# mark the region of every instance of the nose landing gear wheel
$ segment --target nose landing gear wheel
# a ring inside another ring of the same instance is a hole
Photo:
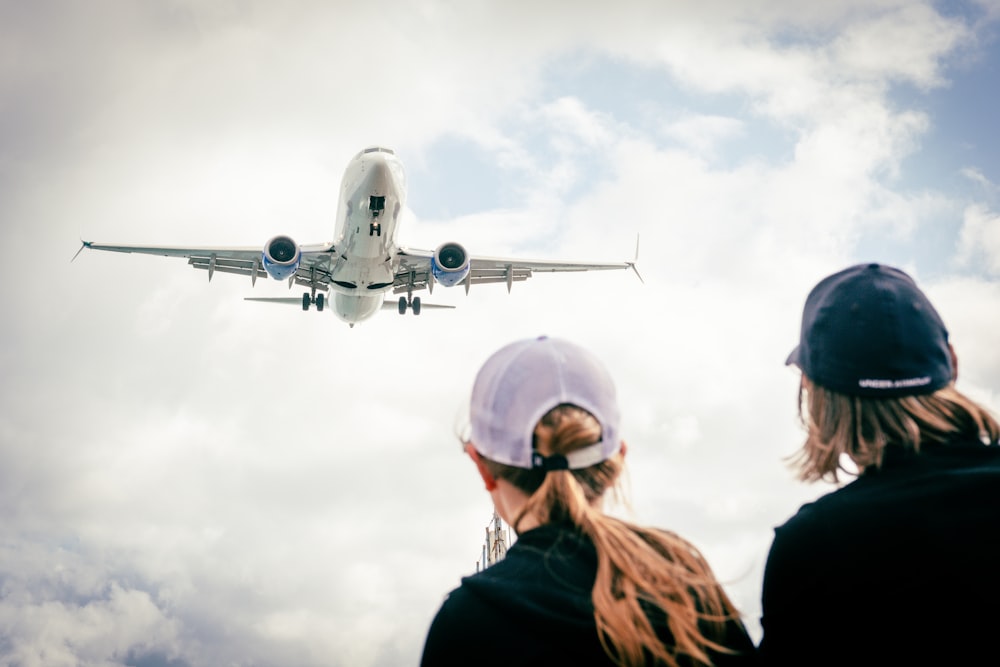
[[[404,315],[406,311],[407,307],[407,301],[406,297],[400,296],[398,303],[398,311],[400,315]]]

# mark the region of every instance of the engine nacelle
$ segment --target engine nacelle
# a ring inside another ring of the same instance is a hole
[[[459,243],[450,242],[443,244],[436,249],[431,261],[431,271],[435,281],[448,287],[453,286],[463,281],[470,271],[469,255]]]
[[[275,236],[265,244],[262,256],[262,265],[270,277],[276,280],[282,280],[287,279],[295,273],[298,268],[301,258],[301,252],[297,244],[289,236]]]

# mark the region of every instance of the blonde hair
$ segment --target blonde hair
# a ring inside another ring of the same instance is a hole
[[[988,411],[949,385],[931,394],[881,399],[843,395],[811,382],[804,375],[799,392],[799,418],[807,430],[807,438],[802,449],[790,459],[801,480],[810,482],[823,479],[838,482],[840,473],[855,474],[843,466],[842,457],[847,456],[861,472],[870,467],[880,468],[886,447],[891,444],[917,453],[926,443],[944,443],[957,437],[965,437],[996,444],[1000,435],[1000,425]]]
[[[725,624],[739,615],[696,547],[673,533],[641,527],[603,514],[596,501],[617,482],[623,468],[623,457],[619,455],[581,470],[527,470],[481,459],[492,475],[506,480],[529,495],[529,499],[511,525],[516,529],[523,517],[532,516],[542,524],[568,520],[595,545],[598,563],[592,598],[599,639],[607,655],[619,666],[645,665],[651,656],[655,663],[674,667],[691,662],[710,666],[709,650],[732,653],[722,642],[725,636]],[[543,455],[565,454],[597,442],[601,436],[601,426],[591,414],[573,405],[559,405],[544,416],[534,430],[534,448]],[[665,646],[648,615],[651,608],[658,622],[666,622],[674,646]],[[708,637],[702,633],[702,626],[710,628]]]

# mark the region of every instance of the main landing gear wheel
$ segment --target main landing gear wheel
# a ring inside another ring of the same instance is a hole
[[[414,315],[419,315],[421,310],[421,304],[420,297],[413,297],[408,299],[407,297],[401,296],[398,301],[398,311],[400,315],[405,314],[408,307],[411,309]]]
[[[315,303],[317,311],[322,312],[325,306],[325,296],[323,293],[316,295],[314,299],[307,291],[302,297],[302,307],[303,311],[308,311],[311,305]]]

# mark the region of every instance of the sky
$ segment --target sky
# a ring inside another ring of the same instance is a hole
[[[786,461],[804,441],[796,412],[798,374],[783,361],[796,343],[803,299],[818,279],[854,263],[880,261],[910,271],[937,305],[959,356],[958,388],[993,410],[1000,409],[1000,142],[995,126],[1000,68],[1000,4],[995,0],[924,2],[916,0],[623,2],[266,2],[262,0],[0,1],[0,396],[0,665],[105,667],[296,666],[372,667],[417,664],[427,627],[446,594],[475,569],[493,506],[456,439],[475,371],[503,343],[543,334],[571,339],[593,350],[617,380],[628,452],[627,503],[608,511],[682,534],[702,550],[758,639],[760,580],[773,528],[833,485],[797,482]],[[630,271],[539,275],[524,283],[437,290],[423,299],[457,307],[402,317],[390,310],[352,328],[329,314],[244,301],[245,296],[285,296],[286,285],[190,270],[182,260],[85,251],[72,261],[82,238],[100,242],[193,245],[261,245],[279,233],[309,244],[332,239],[338,183],[350,157],[374,143],[394,148],[408,169],[409,199],[399,240],[418,249],[458,240],[473,254],[618,262],[637,256],[641,282]]]

